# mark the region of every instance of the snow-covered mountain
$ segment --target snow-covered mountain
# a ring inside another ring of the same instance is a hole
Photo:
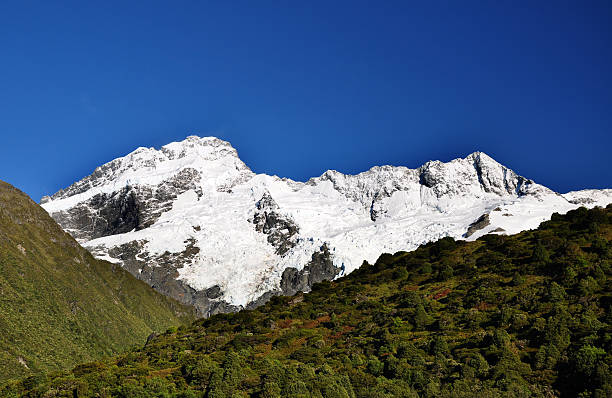
[[[212,137],[190,136],[183,141],[167,144],[160,149],[142,148],[99,167],[89,176],[40,202],[58,223],[98,257],[121,264],[135,275],[163,293],[195,306],[204,315],[256,305],[266,301],[273,294],[292,294],[299,290],[307,291],[313,283],[343,275],[359,267],[363,261],[374,262],[381,253],[415,249],[418,245],[447,236],[473,240],[486,233],[513,233],[536,227],[554,212],[563,213],[580,206],[604,206],[612,202],[612,190],[586,190],[560,194],[518,175],[480,151],[449,162],[431,161],[417,169],[387,166],[376,167],[356,175],[347,175],[331,170],[304,183],[253,172],[240,160],[236,151],[228,142]]]

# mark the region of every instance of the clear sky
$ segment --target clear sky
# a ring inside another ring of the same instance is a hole
[[[417,167],[429,159],[450,160],[480,149],[525,176],[559,191],[586,188],[612,188],[612,1],[371,1],[119,1],[22,1],[3,1],[0,8],[0,176],[38,200],[44,194],[50,194],[91,173],[95,167],[142,146],[160,146],[191,134],[216,135],[231,142],[247,164],[255,171],[303,180],[331,169],[353,174],[384,163]]]

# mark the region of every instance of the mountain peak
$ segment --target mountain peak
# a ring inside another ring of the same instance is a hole
[[[476,151],[463,158],[458,158],[448,162],[434,161],[429,161],[419,168],[421,184],[433,189],[438,197],[450,192],[464,192],[468,190],[474,193],[482,192],[500,195],[514,195],[519,196],[533,193],[537,194],[543,191],[552,192],[546,188],[535,183],[531,180],[521,176],[483,152]]]
[[[566,211],[587,200],[589,204],[608,203],[610,197],[607,193],[572,196],[573,202],[515,173],[483,152],[477,152],[447,162],[431,161],[416,169],[399,166],[376,166],[355,176],[331,170],[304,183],[255,174],[239,159],[236,151],[228,142],[215,137],[189,136],[182,141],[170,143],[160,148],[142,148],[100,167],[91,175],[56,195],[43,206],[63,227],[100,257],[114,259],[135,275],[167,294],[198,307],[202,314],[231,310],[259,300],[290,286],[303,286],[305,274],[312,275],[313,269],[352,271],[365,260],[372,261],[383,251],[411,250],[420,244],[445,236],[462,237],[474,222],[487,213],[490,224],[469,237],[473,239],[497,228],[512,232],[535,227],[554,211]]]
[[[491,167],[499,167],[510,170],[508,168],[484,152],[479,151],[475,151],[464,158],[466,160],[474,162],[474,165],[480,165],[481,167],[484,165]]]
[[[180,141],[170,143],[163,146],[159,149],[152,147],[140,147],[126,155],[115,159],[96,168],[92,174],[66,188],[61,190],[49,197],[45,196],[40,202],[52,208],[77,203],[94,195],[114,192],[122,187],[141,185],[153,186],[174,179],[177,175],[184,174],[194,176],[199,173],[210,185],[230,186],[237,180],[241,181],[249,178],[253,173],[239,158],[236,149],[228,142],[215,137],[202,137],[191,135]],[[74,198],[62,204],[58,203],[57,199]]]
[[[152,147],[140,147],[123,157],[118,158],[113,161],[121,160],[125,163],[138,163],[142,162],[146,163],[155,162],[161,162],[180,158],[191,157],[202,158],[208,160],[213,160],[221,157],[228,156],[238,158],[237,150],[228,142],[212,136],[202,137],[191,135],[181,141],[177,141],[164,145],[159,149]]]
[[[201,150],[210,151],[226,151],[237,156],[237,152],[228,141],[223,140],[213,136],[201,137],[195,135],[191,135],[180,141],[174,142],[164,145],[161,149],[162,152],[190,151],[203,151]]]
[[[478,159],[482,158],[486,159],[495,160],[492,158],[484,152],[480,151],[475,151],[466,156],[466,159]]]

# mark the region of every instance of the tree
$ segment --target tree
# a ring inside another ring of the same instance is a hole
[[[591,345],[584,345],[574,354],[573,359],[574,365],[577,371],[587,377],[592,377],[595,373],[595,371],[599,361],[606,355],[606,351],[598,347],[595,347]]]
[[[453,277],[454,273],[453,268],[449,265],[447,265],[443,267],[443,268],[440,272],[438,278],[441,281],[445,281],[450,279]]]
[[[219,368],[217,368],[213,371],[208,388],[206,398],[226,398],[227,396],[225,392],[223,380],[223,371]]]
[[[435,336],[432,342],[432,348],[431,350],[433,355],[437,357],[445,357],[449,355],[450,351],[448,344],[443,336],[439,335]]]
[[[559,302],[563,301],[566,297],[567,295],[565,289],[560,285],[555,282],[550,283],[549,292],[549,297],[550,301],[555,302]]]
[[[276,382],[272,380],[266,380],[263,386],[262,393],[261,391],[260,397],[263,398],[281,398],[281,390],[277,383],[278,382]]]
[[[532,260],[540,264],[547,264],[550,260],[550,255],[547,249],[539,242],[535,245],[532,256]]]
[[[419,330],[424,330],[431,320],[430,316],[427,313],[422,304],[418,304],[415,311],[414,320],[415,327]]]

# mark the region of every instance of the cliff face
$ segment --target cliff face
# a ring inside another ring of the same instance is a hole
[[[517,174],[480,151],[449,162],[431,161],[417,169],[387,166],[376,167],[356,175],[346,175],[336,171],[329,171],[304,183],[254,173],[240,160],[236,151],[229,143],[215,138],[190,136],[185,141],[168,144],[160,149],[142,148],[97,168],[90,176],[43,200],[43,206],[59,224],[97,256],[118,263],[159,291],[197,308],[201,315],[230,311],[264,302],[273,294],[309,290],[313,282],[343,275],[355,269],[365,260],[373,262],[382,251],[412,250],[421,244],[446,236],[473,239],[490,232],[513,233],[536,227],[554,212],[563,213],[580,205],[605,205],[612,200],[612,190],[579,191],[562,195]]]

